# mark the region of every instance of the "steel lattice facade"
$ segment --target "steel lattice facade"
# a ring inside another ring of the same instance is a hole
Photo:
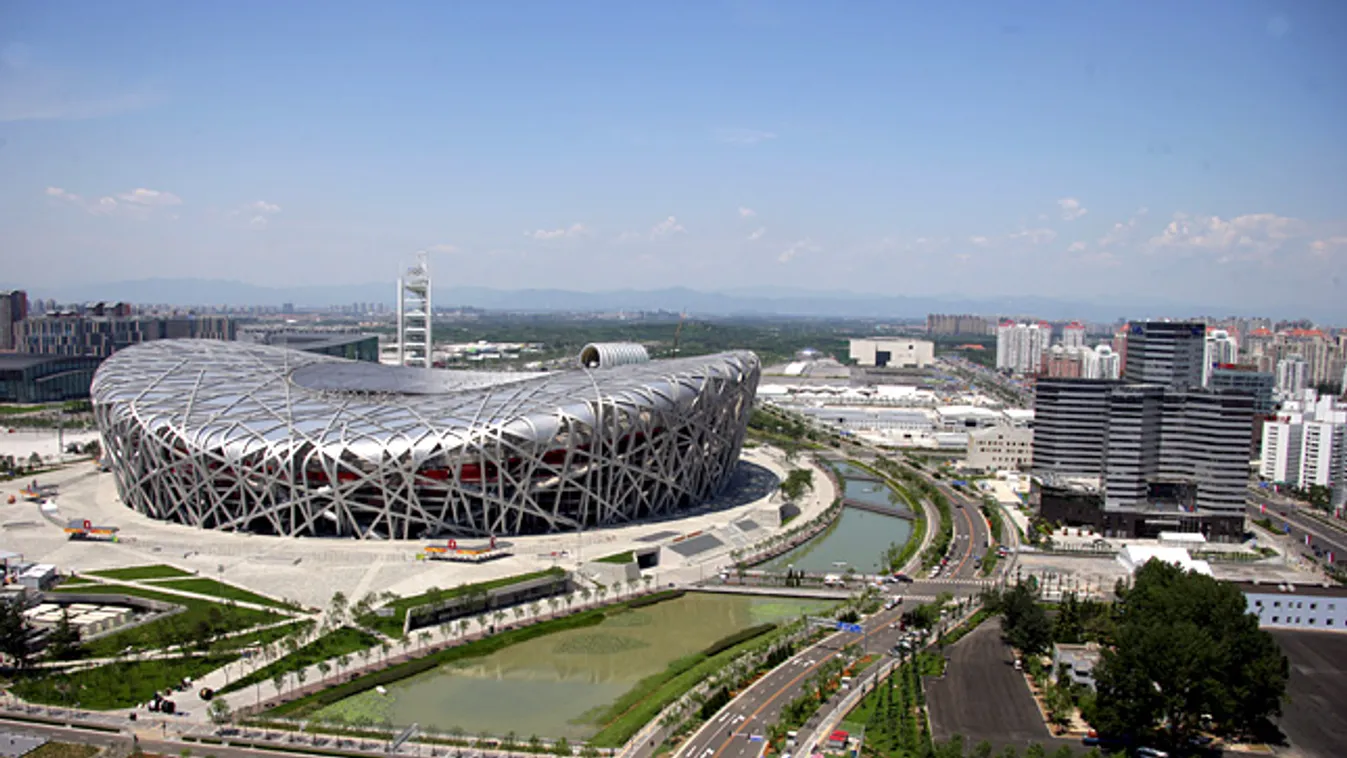
[[[736,466],[760,372],[757,356],[746,352],[541,374],[439,371],[355,362],[264,345],[175,339],[131,347],[104,361],[91,388],[95,412],[121,498],[131,507],[152,517],[207,528],[280,535],[412,539],[443,535],[502,536],[565,531],[675,515],[720,492]]]

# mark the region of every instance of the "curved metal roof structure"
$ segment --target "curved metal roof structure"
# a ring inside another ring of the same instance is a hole
[[[141,344],[116,353],[97,371],[90,394],[121,496],[128,505],[151,516],[202,527],[274,534],[412,539],[436,535],[497,536],[558,531],[672,515],[715,494],[728,479],[737,460],[759,375],[758,357],[747,352],[547,373],[465,372],[398,367],[350,361],[264,345],[204,340],[165,340]]]

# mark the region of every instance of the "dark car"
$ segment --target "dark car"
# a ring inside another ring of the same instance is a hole
[[[916,580],[904,573],[900,572],[894,574],[894,577],[897,581],[905,583],[912,583]]]

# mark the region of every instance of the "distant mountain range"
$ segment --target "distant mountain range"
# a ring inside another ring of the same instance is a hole
[[[1051,320],[1074,319],[1109,322],[1121,317],[1132,318],[1197,315],[1275,315],[1221,306],[1134,301],[1097,302],[1064,300],[1033,296],[1010,296],[988,299],[889,295],[760,287],[711,292],[680,288],[587,292],[553,289],[501,290],[477,287],[447,287],[433,292],[437,307],[465,307],[518,312],[595,312],[664,310],[706,316],[785,316],[883,319],[922,318],[929,313],[972,313],[986,315],[1030,315]],[[143,279],[94,285],[71,285],[48,290],[30,290],[30,297],[55,298],[58,302],[117,301],[190,305],[273,306],[289,303],[302,308],[357,303],[393,303],[394,287],[388,282],[348,285],[285,287],[266,287],[233,281],[197,279]],[[1284,314],[1293,317],[1325,317],[1329,314]]]

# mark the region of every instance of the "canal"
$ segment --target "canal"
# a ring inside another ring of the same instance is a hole
[[[785,571],[791,568],[817,574],[844,573],[849,567],[859,573],[876,573],[885,553],[892,546],[903,547],[914,531],[911,521],[900,517],[853,508],[843,508],[842,513],[828,529],[809,541],[756,567],[771,571]],[[842,483],[845,498],[880,507],[908,508],[907,502],[867,472],[848,463],[834,464]]]

